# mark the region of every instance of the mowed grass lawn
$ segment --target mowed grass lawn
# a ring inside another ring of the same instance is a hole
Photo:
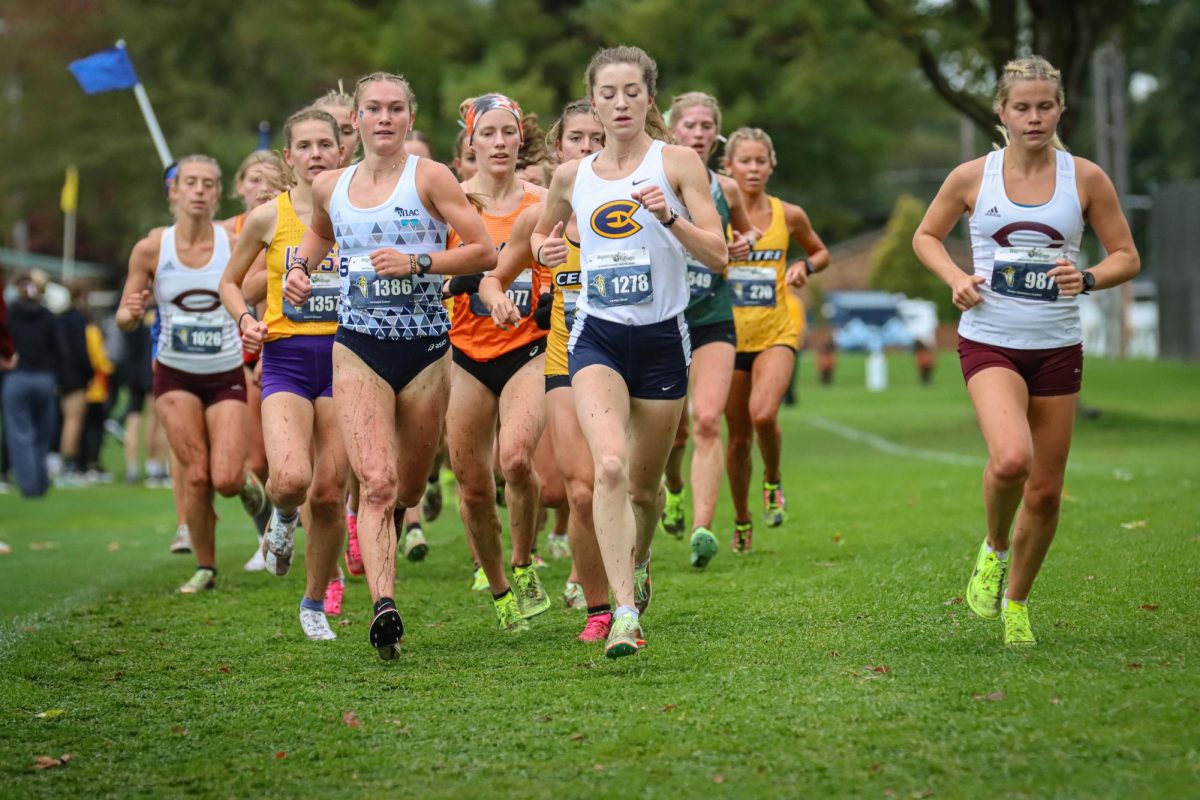
[[[471,592],[467,552],[453,503],[429,531],[432,555],[420,566],[401,562],[398,601],[409,629],[401,660],[384,664],[366,643],[370,601],[361,579],[351,579],[336,642],[309,643],[295,620],[303,562],[284,579],[240,571],[254,540],[237,502],[220,503],[220,590],[197,598],[174,595],[193,562],[165,551],[174,526],[169,493],[121,486],[55,492],[40,503],[0,496],[0,536],[14,551],[0,558],[0,795],[7,797],[335,796],[476,797],[1200,797],[1200,640],[1196,597],[1200,566],[1200,370],[1179,364],[1087,362],[1084,401],[1103,413],[1078,423],[1059,536],[1032,597],[1036,649],[1012,651],[1001,646],[1001,625],[975,619],[960,600],[983,529],[978,476],[984,453],[953,357],[946,355],[932,388],[918,387],[909,358],[891,358],[893,388],[877,395],[864,391],[862,359],[845,356],[834,388],[817,388],[810,362],[801,369],[801,406],[783,413],[790,521],[779,531],[757,526],[753,556],[736,558],[727,551],[731,515],[726,497],[719,508],[723,551],[704,573],[690,570],[686,545],[665,537],[655,547],[653,604],[645,621],[649,647],[637,656],[610,663],[599,647],[574,641],[583,617],[556,604],[522,637],[500,635],[487,595]],[[556,598],[567,573],[561,561],[542,573]],[[35,770],[35,757],[66,755],[67,765]]]

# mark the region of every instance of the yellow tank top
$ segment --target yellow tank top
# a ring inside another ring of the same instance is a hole
[[[771,222],[745,260],[730,263],[725,276],[731,288],[738,352],[759,352],[776,345],[784,345],[798,350],[800,332],[794,320],[799,304],[791,295],[785,281],[790,236],[786,224],[782,202],[776,197],[768,196],[771,210]]]
[[[275,233],[266,253],[268,279],[264,320],[268,328],[267,341],[297,335],[334,335],[337,329],[337,309],[339,290],[336,245],[324,261],[309,271],[314,289],[305,306],[297,308],[283,300],[282,283],[286,268],[304,236],[306,227],[297,215],[290,200],[290,193],[284,192],[276,197],[277,221]]]
[[[551,325],[547,340],[546,364],[544,374],[548,376],[568,375],[567,346],[571,328],[574,322],[575,305],[582,287],[580,280],[580,252],[578,244],[566,238],[568,251],[567,260],[562,264],[549,269],[553,291],[553,301],[551,313]]]

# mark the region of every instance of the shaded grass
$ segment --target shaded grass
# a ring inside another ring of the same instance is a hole
[[[365,643],[369,606],[365,585],[351,581],[337,643],[302,641],[294,613],[304,582],[298,568],[284,580],[239,571],[254,541],[237,503],[221,503],[220,591],[192,599],[172,595],[191,562],[164,552],[173,528],[169,493],[120,487],[58,492],[39,504],[0,496],[0,535],[15,551],[0,560],[0,779],[4,796],[198,796],[403,794],[423,797],[744,796],[1195,796],[1200,790],[1200,742],[1195,590],[1200,552],[1197,372],[1181,365],[1088,361],[1085,402],[1103,409],[1098,420],[1079,420],[1060,534],[1034,593],[1035,650],[1005,651],[999,625],[974,619],[958,599],[982,530],[978,469],[883,454],[807,424],[812,414],[913,447],[985,457],[954,362],[943,360],[935,387],[918,387],[907,359],[892,358],[893,389],[875,396],[862,390],[862,361],[843,357],[837,386],[819,390],[804,364],[801,409],[785,411],[785,472],[792,519],[778,532],[757,527],[754,556],[735,559],[725,550],[703,574],[688,569],[685,545],[665,537],[655,549],[655,600],[646,624],[651,646],[637,657],[608,663],[597,648],[573,641],[583,619],[556,606],[519,639],[499,636],[485,594],[470,593],[466,551],[452,505],[428,531],[433,551],[425,565],[400,564],[399,600],[409,632],[401,661],[382,664]],[[34,756],[69,753],[75,760],[55,770],[33,771]],[[560,588],[567,568],[556,562],[543,575],[552,591]],[[717,515],[726,538],[730,511],[724,496]]]

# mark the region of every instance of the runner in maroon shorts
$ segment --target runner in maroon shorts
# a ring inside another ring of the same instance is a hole
[[[994,102],[1008,146],[957,167],[947,178],[914,237],[914,250],[923,263],[951,287],[954,303],[962,312],[959,350],[966,384],[990,455],[983,477],[987,538],[980,548],[965,598],[972,610],[985,619],[1003,618],[1005,644],[1034,645],[1027,607],[1028,595],[1055,534],[1082,370],[1082,333],[1076,296],[1082,292],[1112,287],[1133,278],[1140,269],[1139,257],[1111,181],[1094,163],[1068,154],[1054,133],[1065,104],[1060,73],[1039,56],[1010,61],[1005,67]],[[975,274],[964,274],[948,255],[942,242],[964,213],[969,214]],[[1108,256],[1089,271],[1076,268],[1085,218],[1090,222]]]
[[[153,382],[156,410],[165,427],[170,445],[184,468],[175,481],[183,481],[184,508],[198,570],[178,591],[188,595],[216,587],[214,490],[225,496],[262,494],[261,484],[244,470],[246,395],[241,346],[236,323],[222,307],[217,286],[230,255],[231,238],[212,218],[220,196],[220,167],[208,156],[194,155],[182,159],[170,195],[175,225],[153,231],[134,247],[116,320],[121,330],[132,330],[145,314],[152,284],[161,324]]]

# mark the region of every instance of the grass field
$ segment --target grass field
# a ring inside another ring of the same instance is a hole
[[[583,617],[556,606],[520,638],[499,635],[487,596],[470,592],[466,548],[453,506],[428,529],[433,553],[423,565],[400,564],[398,600],[409,630],[400,661],[381,663],[366,643],[370,601],[361,579],[351,580],[336,642],[304,641],[296,619],[303,567],[282,579],[240,571],[253,541],[237,502],[220,504],[220,589],[202,597],[171,593],[191,572],[192,560],[165,552],[174,526],[169,493],[121,486],[56,492],[40,503],[0,496],[0,536],[14,551],[0,558],[0,797],[336,796],[399,793],[406,797],[1171,797],[1200,796],[1200,523],[1200,369],[1174,364],[1087,362],[1084,400],[1103,414],[1078,422],[1060,533],[1032,598],[1036,649],[1005,651],[999,624],[974,619],[960,599],[983,528],[978,479],[984,453],[955,363],[944,356],[933,388],[917,387],[908,358],[891,359],[893,389],[877,395],[862,390],[862,360],[847,357],[835,388],[817,388],[808,362],[801,374],[802,405],[783,414],[790,521],[780,530],[757,529],[754,555],[735,558],[725,549],[703,574],[688,568],[686,545],[665,537],[655,546],[654,601],[645,623],[650,646],[636,657],[609,663],[598,648],[574,641]],[[543,573],[557,596],[567,571],[560,561]],[[36,756],[73,756],[66,765],[35,770]],[[718,512],[727,549],[730,508],[725,497]]]

